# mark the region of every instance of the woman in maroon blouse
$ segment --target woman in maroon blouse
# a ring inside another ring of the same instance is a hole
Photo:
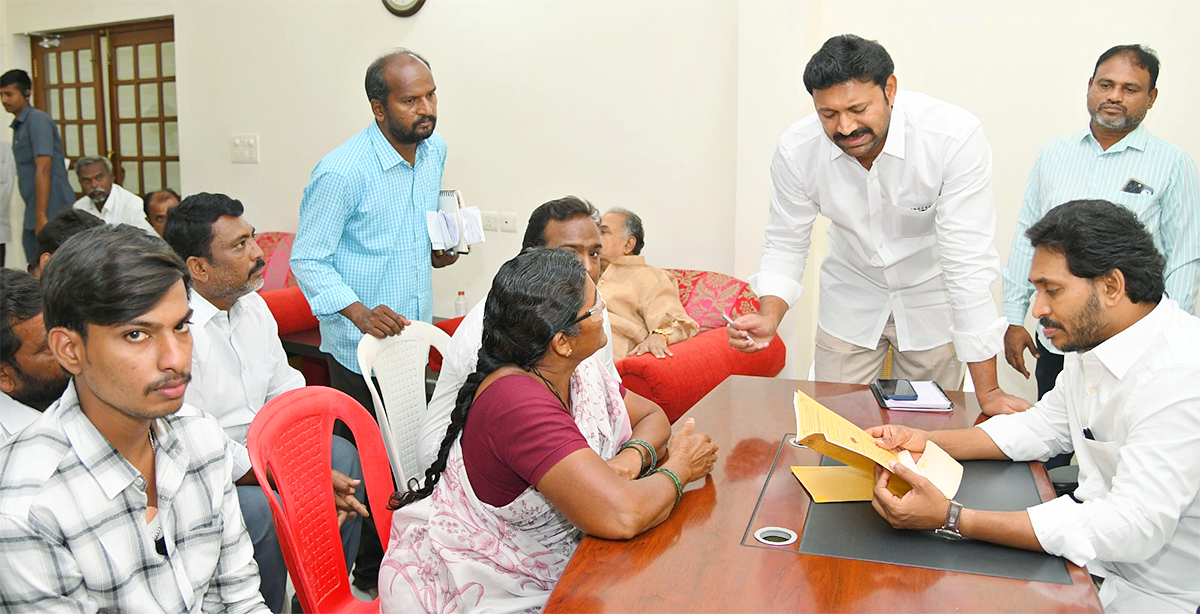
[[[437,460],[427,472],[424,484],[393,496],[394,514],[389,549],[382,565],[379,588],[384,612],[540,610],[583,534],[613,539],[628,539],[662,522],[677,504],[684,484],[708,475],[716,461],[716,447],[707,435],[693,433],[691,420],[672,438],[666,460],[656,469],[659,454],[666,454],[670,427],[660,409],[630,417],[622,400],[624,390],[591,355],[606,344],[601,315],[603,300],[575,255],[567,251],[542,249],[525,252],[501,266],[487,299],[477,369],[462,388]],[[622,475],[608,462],[625,449],[643,458],[639,475]]]

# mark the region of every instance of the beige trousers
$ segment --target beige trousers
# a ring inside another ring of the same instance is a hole
[[[832,336],[819,327],[816,337],[815,366],[815,380],[821,381],[862,384],[867,384],[881,376],[888,348],[893,347],[893,362],[892,377],[914,380],[934,380],[947,390],[957,390],[961,388],[964,376],[964,364],[958,360],[952,342],[927,350],[901,352],[898,348],[894,320],[890,315],[876,347],[871,349],[848,343]]]

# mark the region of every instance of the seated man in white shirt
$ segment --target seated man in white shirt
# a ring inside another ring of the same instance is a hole
[[[0,270],[0,444],[32,422],[51,404],[60,397],[69,379],[49,350],[42,314],[42,304],[37,280],[23,271],[5,268]]]
[[[0,612],[267,612],[258,589],[257,570],[230,477],[234,460],[231,442],[215,420],[183,402],[191,365],[187,271],[183,263],[162,241],[134,228],[101,226],[81,233],[61,247],[42,280],[45,325],[52,354],[73,377],[60,400],[0,448],[5,470],[0,473]]]
[[[192,381],[185,400],[215,417],[238,448],[233,475],[237,485],[238,498],[260,570],[263,597],[274,612],[283,607],[286,587],[286,569],[266,498],[251,469],[245,446],[249,425],[264,404],[278,395],[306,385],[302,375],[288,364],[273,316],[257,290],[262,287],[265,262],[254,238],[254,229],[243,217],[243,203],[222,194],[197,193],[187,198],[171,212],[164,229],[165,240],[185,262],[193,283],[191,328],[193,339]],[[344,487],[340,499],[354,501],[354,511],[367,513],[353,498],[353,488],[362,476],[356,449],[345,438],[333,437],[332,464],[335,484]],[[358,548],[362,517],[356,514],[341,525],[348,569]]]
[[[40,277],[41,271],[56,250],[75,234],[94,227],[104,225],[104,221],[96,216],[79,209],[69,208],[58,213],[45,224],[37,234],[34,248],[35,258],[28,263],[28,271],[35,278]]]
[[[418,436],[417,459],[423,471],[431,466],[437,458],[449,425],[458,394],[466,380],[475,370],[479,350],[482,344],[482,327],[486,295],[465,317],[453,336],[450,346],[443,358],[443,365]],[[577,253],[593,281],[599,277],[601,242],[599,229],[600,215],[596,208],[585,200],[573,195],[542,204],[531,213],[523,240],[522,250],[539,247],[564,249]],[[658,405],[627,389],[624,400],[632,423],[653,412],[660,413],[665,427],[670,425]],[[596,360],[619,381],[613,360],[611,331],[608,310],[603,309],[603,323],[608,342],[588,360]],[[625,450],[609,461],[619,473],[636,476],[642,460],[633,448]]]
[[[867,430],[882,447],[922,451],[930,440],[958,459],[1043,460],[1073,450],[1079,462],[1079,486],[1072,494],[1015,513],[966,509],[947,499],[929,481],[897,464],[892,471],[914,486],[902,499],[886,490],[890,472],[878,471],[873,505],[895,528],[937,530],[941,535],[981,540],[1063,556],[1103,579],[1099,595],[1107,612],[1196,612],[1200,596],[1200,400],[1200,321],[1163,296],[1165,259],[1156,249],[1152,237],[1131,211],[1105,201],[1073,201],[1051,210],[1025,233],[1035,248],[1029,280],[1038,290],[1033,310],[1051,343],[1068,353],[1056,386],[1026,413],[993,417],[976,428],[929,432],[889,425]]]
[[[74,207],[95,215],[111,225],[125,223],[155,234],[154,230],[146,219],[143,208],[143,199],[115,183],[111,164],[106,157],[83,157],[76,160],[74,168],[84,196],[74,203]]]

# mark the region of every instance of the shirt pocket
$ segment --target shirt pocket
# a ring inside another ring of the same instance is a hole
[[[1111,490],[1111,484],[1118,464],[1120,445],[1116,442],[1107,442],[1084,438],[1082,450],[1077,450],[1077,460],[1080,466],[1081,475],[1088,475],[1088,482],[1081,481],[1078,493],[1080,499],[1085,500],[1102,496]]]
[[[178,555],[172,552],[171,556],[180,556],[179,560],[187,561],[187,573],[193,586],[205,585],[210,581],[217,566],[223,544],[224,526],[222,515],[218,512],[205,524],[198,524],[175,536],[175,549]]]
[[[936,214],[934,205],[916,205],[909,207],[889,204],[884,206],[883,217],[885,231],[892,237],[905,238],[929,236],[934,233]]]

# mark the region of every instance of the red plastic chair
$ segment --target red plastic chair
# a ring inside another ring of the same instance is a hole
[[[385,551],[390,533],[392,512],[385,505],[393,491],[391,471],[379,429],[375,421],[360,404],[342,392],[327,387],[313,386],[287,392],[266,403],[253,420],[248,433],[248,451],[256,478],[265,491],[285,562],[305,612],[379,612],[379,601],[363,602],[352,595],[336,517],[330,468],[333,424],[336,418],[345,422],[355,437],[374,520]],[[269,488],[268,475],[272,476],[275,489]]]

